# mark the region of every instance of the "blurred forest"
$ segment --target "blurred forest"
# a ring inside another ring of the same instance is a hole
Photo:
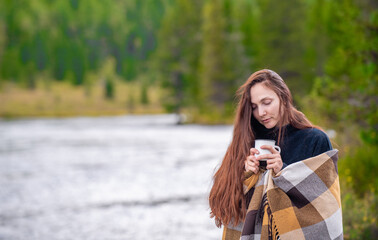
[[[262,68],[270,68],[282,76],[289,86],[294,96],[296,105],[315,123],[326,129],[335,129],[334,147],[339,149],[341,158],[339,163],[342,194],[345,239],[378,239],[377,219],[378,153],[377,69],[378,47],[378,2],[371,0],[293,0],[282,1],[264,0],[207,0],[133,0],[121,1],[99,0],[0,0],[0,117],[88,115],[173,112],[187,114],[191,122],[214,124],[219,123],[232,123],[235,104],[234,93],[251,73]]]

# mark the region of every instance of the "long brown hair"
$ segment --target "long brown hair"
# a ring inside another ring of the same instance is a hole
[[[278,138],[278,142],[282,141],[283,131],[283,126],[289,123],[294,127],[300,129],[316,127],[306,118],[304,114],[296,109],[293,104],[292,96],[289,89],[281,77],[273,71],[267,69],[263,69],[252,74],[242,86],[237,90],[237,96],[239,100],[234,123],[233,136],[232,141],[228,148],[221,165],[213,177],[213,185],[209,197],[209,203],[211,210],[211,217],[215,217],[215,222],[217,226],[232,224],[236,226],[239,222],[244,220],[246,213],[246,203],[243,191],[244,171],[244,162],[249,153],[250,148],[254,146],[255,132],[251,125],[251,121],[253,117],[250,91],[251,87],[257,83],[263,83],[277,94],[280,100],[280,111],[281,117],[277,125],[279,131]]]

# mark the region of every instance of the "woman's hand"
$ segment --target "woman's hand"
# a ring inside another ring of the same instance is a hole
[[[257,149],[253,148],[251,148],[250,151],[250,155],[246,158],[245,163],[245,169],[248,173],[248,171],[252,171],[253,173],[257,174],[259,170],[259,161],[256,159],[255,154],[259,154],[259,151]]]
[[[265,154],[255,157],[257,161],[261,160],[262,159],[267,159],[267,165],[266,169],[272,169],[276,175],[282,168],[283,166],[283,164],[280,153],[272,146],[267,145],[263,145],[262,147],[261,145],[261,149],[266,149],[273,153],[271,154]]]

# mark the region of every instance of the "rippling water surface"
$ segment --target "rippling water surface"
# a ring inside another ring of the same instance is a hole
[[[206,198],[211,185],[211,176],[224,154],[231,137],[232,127],[226,126],[175,125],[176,115],[159,115],[157,116],[136,116],[89,118],[39,119],[0,121],[0,239],[36,239],[40,240],[61,239],[187,239],[221,239],[221,230],[215,227],[213,219],[209,219],[209,211]]]

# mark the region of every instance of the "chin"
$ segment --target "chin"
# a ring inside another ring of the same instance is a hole
[[[278,123],[269,123],[267,124],[263,124],[265,128],[270,129],[274,128],[277,124]]]

